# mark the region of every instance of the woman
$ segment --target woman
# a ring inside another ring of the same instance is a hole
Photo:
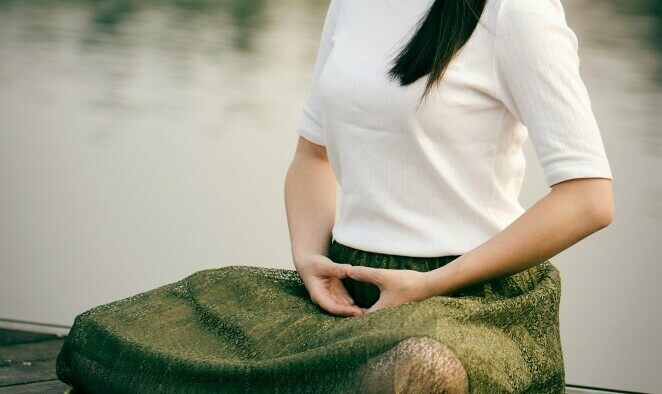
[[[310,92],[297,128],[299,142],[285,181],[285,200],[295,271],[239,266],[201,271],[172,284],[127,299],[96,308],[78,316],[58,358],[58,377],[75,387],[113,391],[206,392],[220,391],[309,392],[563,393],[565,375],[559,332],[560,275],[549,258],[613,222],[612,176],[588,94],[578,72],[577,38],[567,25],[560,0],[331,0],[326,16]],[[517,202],[525,168],[522,145],[529,135],[551,191],[526,211]],[[336,180],[342,187],[342,201],[336,222]]]
[[[566,23],[559,0],[473,0],[469,1],[418,1],[408,2],[334,1],[329,9],[318,56],[313,86],[297,131],[301,136],[286,188],[294,262],[314,302],[332,314],[357,316],[440,295],[451,295],[468,287],[528,270],[532,275],[543,262],[551,270],[548,259],[590,234],[608,225],[613,217],[611,173],[585,88],[578,73],[577,39]],[[501,340],[495,340],[504,361],[476,358],[458,342],[452,346],[469,373],[469,382],[475,392],[563,392],[564,374],[558,331],[558,308],[540,305],[529,305],[551,325],[540,331],[548,342],[540,342],[540,368],[524,372],[521,381],[504,371],[497,382],[496,365],[484,375],[478,364],[514,362],[526,355],[522,344],[510,355]],[[525,166],[521,147],[528,130],[552,191],[524,213],[517,200]],[[519,342],[508,319],[521,318],[522,306],[514,305],[491,316],[506,322],[486,324],[501,331],[512,342]],[[417,263],[409,270],[397,264],[412,260],[402,256],[428,257],[460,255],[434,270]],[[392,64],[384,60],[424,9],[424,19]],[[343,189],[339,220],[334,223],[334,173]],[[436,372],[461,363],[447,349]],[[440,372],[436,382],[450,376],[456,384],[463,374]],[[419,108],[414,100],[422,90],[426,99],[436,99]],[[435,332],[440,342],[452,343],[449,331]],[[450,325],[458,335],[472,336],[472,330]],[[511,296],[502,292],[500,302],[515,304]],[[461,305],[482,312],[485,305]],[[372,256],[365,251],[394,255],[399,257]],[[330,256],[326,253],[331,232],[333,237]],[[445,314],[443,310],[425,311],[433,316]],[[369,290],[357,280],[379,286]],[[405,372],[389,375],[404,379]],[[560,281],[555,296],[560,298]]]

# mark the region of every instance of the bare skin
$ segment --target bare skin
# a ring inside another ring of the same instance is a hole
[[[358,307],[340,280],[347,277],[346,270],[351,265],[335,263],[326,256],[331,240],[331,232],[335,219],[336,197],[336,181],[328,160],[326,148],[299,137],[295,155],[286,175],[284,195],[294,265],[310,295],[311,301],[329,313],[340,316],[355,316],[365,313],[367,309]]]

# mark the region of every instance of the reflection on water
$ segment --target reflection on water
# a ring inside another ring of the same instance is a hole
[[[127,40],[141,39],[131,28],[131,24],[142,22],[141,16],[156,12],[163,12],[164,23],[152,32],[161,36],[157,41],[152,37],[152,44],[159,41],[174,53],[181,55],[193,49],[203,49],[211,52],[220,50],[218,39],[230,40],[235,51],[252,51],[253,47],[253,35],[260,32],[263,24],[267,23],[264,13],[267,6],[264,0],[224,1],[199,1],[195,0],[181,1],[142,2],[123,0],[90,2],[90,31],[106,35],[123,36]],[[200,40],[200,32],[216,32],[215,39]],[[88,44],[97,44],[96,39],[86,40]],[[129,26],[123,29],[123,24]]]
[[[143,2],[125,0],[103,1],[0,1],[0,98],[8,100],[9,92],[13,97],[33,93],[32,99],[60,101],[57,105],[66,105],[58,98],[71,97],[72,107],[60,108],[76,118],[83,108],[87,117],[112,121],[114,131],[132,128],[128,121],[135,116],[150,116],[158,123],[163,112],[169,109],[185,110],[199,104],[190,100],[192,95],[217,100],[235,115],[253,116],[259,101],[251,98],[255,93],[244,80],[253,78],[257,68],[267,69],[284,57],[293,56],[300,63],[276,65],[286,69],[277,75],[299,79],[295,84],[304,88],[310,79],[310,60],[314,58],[320,18],[325,10],[324,2],[303,2],[299,4],[274,6],[262,0],[238,0],[216,1],[186,0]],[[92,143],[101,143],[111,128],[101,126],[90,132]],[[291,36],[273,30],[288,23],[294,24]],[[209,124],[203,129],[219,131],[227,127],[228,123],[220,124],[218,117],[215,124]],[[197,119],[209,117],[215,110],[206,115],[186,114]],[[209,79],[218,79],[212,92]],[[268,110],[268,106],[261,106],[258,111]],[[6,104],[0,111],[10,111]],[[278,83],[270,83],[274,89]]]
[[[0,0],[0,96],[6,98],[8,84],[19,84],[28,89],[40,82],[48,82],[56,88],[58,80],[68,79],[67,84],[86,91],[86,98],[76,104],[93,111],[90,116],[130,117],[150,110],[186,107],[186,96],[179,95],[162,96],[168,92],[159,92],[158,87],[176,84],[198,94],[210,93],[200,79],[195,59],[203,58],[210,70],[239,77],[228,77],[222,104],[250,116],[250,112],[241,109],[255,109],[250,98],[236,99],[244,89],[242,78],[249,78],[255,68],[267,67],[298,50],[306,51],[302,59],[313,60],[320,24],[328,1],[268,2],[261,0],[164,0],[156,2],[121,0],[58,1],[54,0]],[[603,0],[564,1],[571,20],[589,30],[581,38],[582,51],[591,46],[633,51],[639,60],[650,63],[646,74],[634,73],[638,81],[627,81],[651,89],[647,82],[662,84],[662,0],[606,0],[608,11]],[[305,63],[299,68],[288,67],[280,77],[293,78],[303,75],[303,91],[310,75],[310,64]],[[273,25],[289,24],[289,35],[265,39]],[[604,65],[612,68],[612,79],[630,80],[631,75],[618,64]],[[49,96],[67,93],[51,89],[40,93]],[[267,44],[281,49],[267,54]],[[144,62],[156,62],[159,67],[151,67]],[[655,113],[647,115],[657,119]]]
[[[614,5],[614,9],[622,13],[636,16],[637,22],[635,26],[639,26],[639,33],[642,38],[647,41],[645,45],[658,52],[658,56],[662,51],[662,1],[656,0],[608,0]],[[658,57],[656,71],[652,78],[657,82],[662,84],[662,63]]]
[[[151,31],[160,35],[159,39],[152,38],[152,44],[159,46],[164,42],[171,42],[173,52],[181,54],[200,43],[196,39],[196,34],[205,31],[214,31],[221,34],[215,38],[232,40],[236,51],[250,50],[252,35],[259,32],[264,23],[264,12],[267,6],[263,0],[225,1],[201,1],[197,0],[179,1],[140,2],[128,0],[96,1],[22,1],[0,0],[0,8],[7,19],[17,19],[28,29],[31,38],[47,42],[55,38],[52,34],[64,33],[57,22],[51,20],[50,13],[75,12],[85,26],[80,32],[81,42],[88,45],[103,44],[126,45],[130,46],[138,40],[149,38],[138,35],[137,25],[144,23],[144,18],[158,14],[164,24]],[[216,44],[211,40],[206,40],[206,44]]]
[[[598,118],[606,138],[610,138],[609,131],[619,125],[619,134],[628,129],[630,138],[634,132],[638,131],[636,138],[640,144],[641,151],[649,155],[662,156],[662,109],[662,1],[654,0],[609,0],[605,1],[589,0],[591,1],[565,2],[571,24],[580,34],[580,50],[584,55],[582,59],[586,79],[591,82],[590,93],[594,103],[619,103],[620,110],[604,111]],[[662,205],[662,189],[653,193],[658,206]],[[653,210],[662,217],[662,208],[657,208]],[[612,155],[616,156],[620,153],[616,150]],[[619,137],[614,135],[612,141]],[[654,166],[651,170],[657,172]]]

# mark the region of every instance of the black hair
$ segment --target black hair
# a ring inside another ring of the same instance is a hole
[[[416,25],[418,29],[404,48],[393,61],[394,65],[388,72],[388,77],[399,82],[402,87],[413,83],[421,77],[430,74],[419,104],[426,97],[433,85],[440,81],[450,62],[471,36],[479,21],[487,0],[435,0],[427,12]]]

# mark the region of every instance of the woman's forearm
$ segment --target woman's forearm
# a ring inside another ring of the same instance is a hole
[[[284,192],[285,205],[291,244],[291,248],[294,265],[298,269],[298,263],[303,255],[318,254],[326,255],[331,239],[331,231],[335,221],[336,195],[336,181],[325,153],[320,146],[315,146],[304,141],[299,143],[295,156],[288,170],[285,181]]]
[[[498,277],[515,274],[549,259],[589,235],[609,225],[613,219],[613,198],[610,179],[587,178],[575,179],[553,185],[551,192],[541,199],[503,230],[487,241],[444,266],[428,272],[425,285],[430,296],[450,294],[464,287]]]

